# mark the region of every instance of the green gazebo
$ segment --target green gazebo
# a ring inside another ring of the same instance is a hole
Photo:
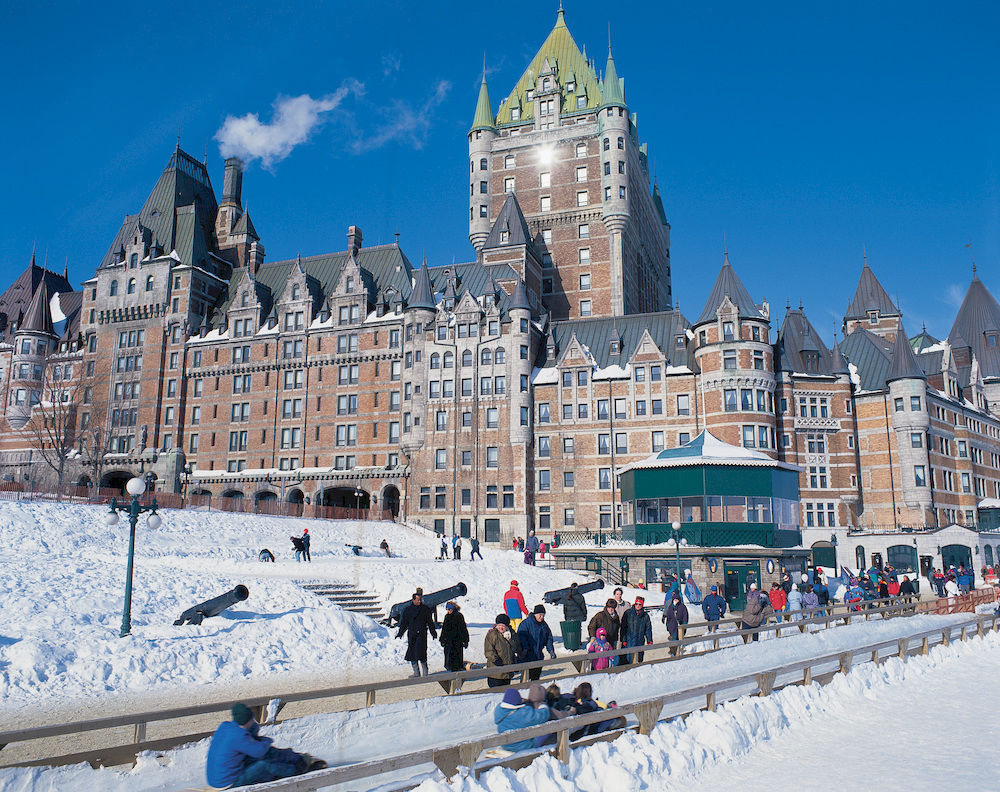
[[[665,450],[619,470],[621,496],[634,528],[636,545],[652,545],[666,542],[674,538],[672,523],[680,522],[680,536],[688,545],[719,548],[753,544],[765,548],[792,548],[802,543],[798,523],[799,507],[799,468],[773,459],[761,452],[730,445],[705,431],[685,446]]]

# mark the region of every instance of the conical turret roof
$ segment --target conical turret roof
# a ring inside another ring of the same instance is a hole
[[[892,360],[885,379],[886,384],[903,379],[926,379],[926,376],[918,363],[902,326],[897,331],[892,348]]]
[[[30,332],[51,335],[55,335],[49,303],[49,294],[44,279],[36,289],[22,322],[18,328],[19,332]]]
[[[949,343],[955,348],[970,346],[979,362],[983,376],[987,378],[1000,377],[1000,305],[974,272],[973,278],[948,337]],[[991,334],[994,338],[993,345],[988,341]]]
[[[495,130],[494,118],[490,101],[485,74],[480,87],[477,105],[474,117],[470,131],[483,130]]]
[[[430,274],[425,260],[414,277],[415,282],[407,304],[407,309],[422,309],[434,311],[436,307],[434,300],[431,284]]]
[[[506,200],[484,244],[485,249],[509,245],[531,245],[531,234],[521,209],[514,193],[508,193]]]
[[[740,318],[762,318],[760,312],[749,293],[736,274],[728,260],[728,255],[724,255],[724,262],[703,310],[695,324],[698,324],[715,319],[719,308],[727,296],[736,305]]]
[[[246,235],[258,241],[261,240],[252,222],[248,211],[241,215],[234,228],[233,235]]]
[[[839,348],[839,344],[835,343],[832,348],[831,367],[831,372],[835,375],[850,375],[850,370]]]
[[[626,107],[623,87],[622,82],[618,77],[612,53],[609,46],[607,63],[602,86],[601,101],[601,108],[612,106],[619,107]]]
[[[525,310],[530,311],[531,307],[529,302],[525,283],[522,278],[518,278],[510,303],[509,310]]]
[[[882,316],[901,316],[900,312],[873,272],[865,258],[863,268],[854,297],[845,314],[845,319],[866,319],[870,310],[877,310]]]

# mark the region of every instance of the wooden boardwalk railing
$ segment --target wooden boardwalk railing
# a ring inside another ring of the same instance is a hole
[[[918,604],[891,599],[870,601],[862,610],[839,604],[798,612],[802,619],[768,624],[748,630],[738,630],[739,616],[719,621],[717,631],[636,647],[592,654],[579,652],[546,660],[503,666],[502,673],[514,675],[511,687],[521,688],[529,686],[528,671],[537,668],[556,668],[557,675],[545,678],[547,683],[577,676],[598,658],[643,652],[647,655],[642,665],[653,665],[674,660],[679,657],[710,653],[723,648],[723,639],[773,634],[778,638],[817,626],[824,629],[858,620],[915,615]],[[221,715],[230,708],[232,701],[213,702],[62,723],[25,729],[0,732],[0,748],[12,743],[130,727],[132,734],[131,742],[108,746],[96,746],[87,751],[60,755],[41,748],[31,753],[31,758],[7,763],[0,752],[0,766],[63,765],[87,761],[94,765],[113,766],[133,761],[139,751],[164,750],[207,737],[211,732],[187,730],[175,735],[147,739],[149,725],[217,713]],[[403,678],[378,682],[285,692],[277,690],[266,695],[241,699],[257,713],[261,723],[271,700],[281,700],[281,708],[289,703],[348,697],[354,698],[356,706],[329,708],[326,713],[374,706],[378,692],[438,683],[447,695],[461,694],[465,685],[498,674],[497,666],[466,671],[440,673],[421,678]],[[616,666],[602,671],[585,670],[587,674],[617,673],[635,666]],[[662,650],[668,650],[662,657],[650,655]]]
[[[616,708],[547,722],[538,726],[468,740],[457,744],[435,747],[372,761],[322,770],[306,775],[245,787],[246,792],[312,792],[325,787],[381,775],[390,772],[432,764],[448,778],[454,777],[460,767],[469,768],[472,774],[497,766],[517,767],[525,765],[542,753],[551,753],[564,763],[568,763],[571,748],[604,739],[613,739],[624,731],[637,729],[640,734],[649,734],[660,720],[686,715],[702,709],[715,710],[720,704],[747,694],[748,688],[763,697],[786,685],[819,682],[819,674],[830,676],[848,672],[857,660],[877,663],[893,655],[905,660],[912,654],[926,655],[933,644],[949,645],[958,630],[962,641],[968,640],[972,631],[981,638],[986,631],[1000,629],[1000,617],[991,614],[976,616],[944,628],[926,630],[904,638],[879,641],[849,650],[822,655],[723,680],[695,686],[664,695],[620,705]],[[512,756],[499,761],[478,762],[484,751],[507,744],[555,734],[555,746]],[[621,716],[633,716],[637,722],[621,730],[570,743],[569,733],[586,726]],[[403,785],[393,785],[397,789],[407,788]]]

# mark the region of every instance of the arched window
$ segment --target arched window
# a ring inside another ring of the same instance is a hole
[[[494,354],[494,362],[497,364],[501,364],[505,362],[505,350],[501,347],[496,347]]]
[[[118,284],[117,280],[112,280],[109,291],[109,296],[116,296],[118,293]]]
[[[992,566],[994,562],[994,558],[993,549],[990,545],[984,545],[984,556],[986,565]]]
[[[454,367],[454,356],[451,351],[444,353],[443,360],[443,367],[447,369]]]
[[[130,278],[127,285],[127,294],[134,294],[136,287],[136,282],[134,278]]]
[[[895,568],[899,573],[914,572],[918,571],[917,562],[917,548],[912,545],[895,545],[887,548],[886,558],[888,564]]]
[[[149,275],[146,280],[145,291],[149,292],[153,290],[154,283],[154,279],[152,275]]]
[[[866,559],[864,546],[858,545],[856,548],[856,562],[859,574],[863,574],[866,568],[865,558]]]
[[[291,299],[296,300],[300,299],[300,289],[298,284],[293,284],[291,291]]]
[[[430,360],[430,369],[440,369],[440,355],[437,353],[432,353]]]
[[[504,163],[504,169],[510,169],[515,167],[515,155],[509,154],[505,156]]]
[[[550,78],[547,77],[543,79],[543,84],[542,86],[543,90],[549,90],[551,86],[551,82]]]
[[[488,162],[487,158],[481,158],[480,161],[480,170],[487,170],[488,168]]]
[[[482,350],[481,355],[481,365],[490,365],[492,356],[491,350],[487,348]]]
[[[473,352],[470,350],[464,350],[462,357],[462,367],[468,367],[473,365]]]
[[[130,268],[135,268],[138,263],[138,253],[133,253],[130,257],[130,262],[129,264]]]

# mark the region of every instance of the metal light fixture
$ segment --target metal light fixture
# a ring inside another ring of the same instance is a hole
[[[151,513],[146,525],[151,529],[156,531],[162,524],[162,520],[156,512],[158,507],[154,496],[150,506],[141,506],[138,498],[146,492],[147,484],[143,478],[138,476],[129,480],[125,487],[127,494],[132,497],[127,506],[119,506],[116,498],[112,498],[109,512],[105,520],[107,527],[114,527],[119,521],[119,512],[125,512],[129,517],[130,530],[125,598],[120,636],[124,637],[131,632],[131,604],[133,576],[135,537],[137,523],[139,515],[146,512]]]

